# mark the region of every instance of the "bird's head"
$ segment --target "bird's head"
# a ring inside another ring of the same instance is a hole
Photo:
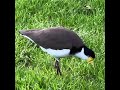
[[[93,64],[93,61],[95,57],[95,55],[94,51],[93,51],[87,47],[85,46],[83,46],[80,52],[79,52],[74,55],[84,60],[85,60],[89,61],[87,62]]]

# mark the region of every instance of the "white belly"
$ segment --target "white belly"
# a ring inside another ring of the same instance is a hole
[[[47,49],[46,49],[40,46],[41,49],[45,52],[46,52],[52,56],[57,58],[58,57],[64,57],[69,55],[70,51],[70,49],[65,49],[59,50],[49,49],[51,48]],[[34,42],[32,39],[25,35],[21,35],[23,36],[30,40],[30,41]]]
[[[49,49],[51,48],[47,49],[46,49],[40,46],[40,47],[43,51],[48,53],[49,54],[54,57],[64,57],[69,55],[70,51],[70,49],[65,49],[59,50]]]

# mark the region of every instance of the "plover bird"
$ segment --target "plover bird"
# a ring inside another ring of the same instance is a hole
[[[86,60],[90,63],[92,63],[94,58],[95,58],[95,54],[94,51],[93,51],[85,45],[80,37],[74,32],[66,28],[62,27],[54,27],[45,29],[36,30],[38,29],[32,30],[21,30],[19,31],[21,35],[22,35],[38,45],[44,52],[46,52],[55,58],[55,67],[57,70],[57,74],[60,74],[61,75],[60,67],[59,66],[59,62],[60,58],[68,56],[73,55],[84,60]]]

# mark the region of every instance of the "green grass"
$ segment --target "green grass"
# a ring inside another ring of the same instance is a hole
[[[15,64],[15,75],[16,73],[15,82],[15,86],[16,90],[104,90],[105,88],[105,65],[104,67],[105,59],[105,51],[104,46],[105,48],[105,43],[104,18],[104,8],[105,1],[103,0],[16,0],[15,5],[16,12],[15,15],[15,36],[16,34],[15,43],[15,59],[16,57]],[[19,35],[18,30],[27,29],[31,29],[35,28],[38,29],[43,28],[54,27],[57,26],[63,26],[69,28],[77,33],[81,37],[88,47],[94,50],[96,55],[96,57],[94,63],[95,63],[94,67],[88,64],[87,62],[80,59],[74,57],[70,57],[62,58],[60,62],[61,64],[62,76],[57,76],[54,67],[54,58],[49,55],[45,53],[39,48],[37,48],[35,44],[33,44],[26,39]],[[87,6],[88,5],[93,9],[89,10],[83,6]]]

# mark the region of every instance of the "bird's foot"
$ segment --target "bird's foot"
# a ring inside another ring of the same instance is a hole
[[[57,70],[57,75],[60,75],[58,74],[62,75],[61,70],[60,72],[59,61],[57,59],[55,62],[55,67]]]

